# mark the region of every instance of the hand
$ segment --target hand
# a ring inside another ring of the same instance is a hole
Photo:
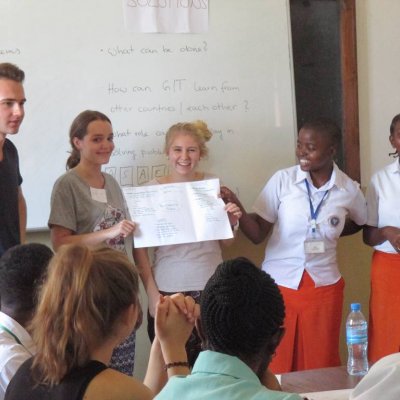
[[[231,226],[236,225],[237,221],[241,218],[242,214],[242,212],[239,206],[238,206],[234,203],[229,202],[225,205],[225,209],[228,213],[228,215]]]
[[[196,320],[200,314],[200,307],[191,296],[185,296],[181,293],[177,293],[169,297],[172,298],[171,299],[178,308],[186,317],[189,322],[194,324]]]
[[[398,253],[400,253],[400,229],[396,227],[391,226],[387,226],[383,228],[384,235],[386,238],[397,252]]]
[[[260,379],[261,383],[266,387],[271,390],[280,391],[282,390],[281,385],[280,385],[278,380],[274,374],[267,368],[264,372]]]
[[[226,204],[231,202],[240,205],[240,202],[235,193],[225,186],[222,186],[220,190],[220,193],[221,197]]]
[[[171,297],[167,296],[160,296],[160,298],[156,308],[155,319],[155,327],[156,335],[160,341],[161,345],[177,346],[185,345],[193,329],[195,320],[199,314],[199,307],[191,297],[180,294],[176,294]]]
[[[126,237],[133,233],[136,227],[136,225],[134,221],[126,220],[125,219],[109,228],[110,235],[110,239],[112,239],[121,236],[125,238]]]

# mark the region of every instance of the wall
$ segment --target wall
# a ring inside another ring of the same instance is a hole
[[[357,30],[359,94],[361,159],[362,182],[364,185],[368,184],[371,174],[391,161],[387,154],[392,150],[388,140],[390,123],[393,117],[400,112],[400,76],[399,71],[400,53],[397,41],[400,34],[400,27],[398,23],[398,17],[400,13],[400,2],[396,0],[357,0]]]

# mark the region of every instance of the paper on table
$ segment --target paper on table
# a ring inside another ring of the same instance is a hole
[[[135,247],[150,247],[202,241],[227,239],[233,237],[227,213],[224,208],[224,202],[219,196],[220,188],[218,178],[200,181],[135,187],[122,187],[131,216],[137,224],[134,234]]]
[[[352,389],[344,389],[340,390],[336,390],[319,392],[303,393],[302,392],[301,396],[305,397],[309,400],[348,400]]]

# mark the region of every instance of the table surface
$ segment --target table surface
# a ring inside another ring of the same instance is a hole
[[[323,391],[345,389],[351,389],[355,387],[357,383],[361,380],[362,376],[352,376],[348,374],[346,366],[342,366],[336,367],[318,369],[301,371],[286,373],[281,375],[281,382],[282,390],[286,392],[302,393]]]

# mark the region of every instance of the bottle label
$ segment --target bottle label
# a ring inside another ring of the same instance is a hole
[[[347,343],[350,344],[355,344],[366,343],[368,339],[367,332],[368,331],[364,329],[360,329],[348,328],[346,330]]]

